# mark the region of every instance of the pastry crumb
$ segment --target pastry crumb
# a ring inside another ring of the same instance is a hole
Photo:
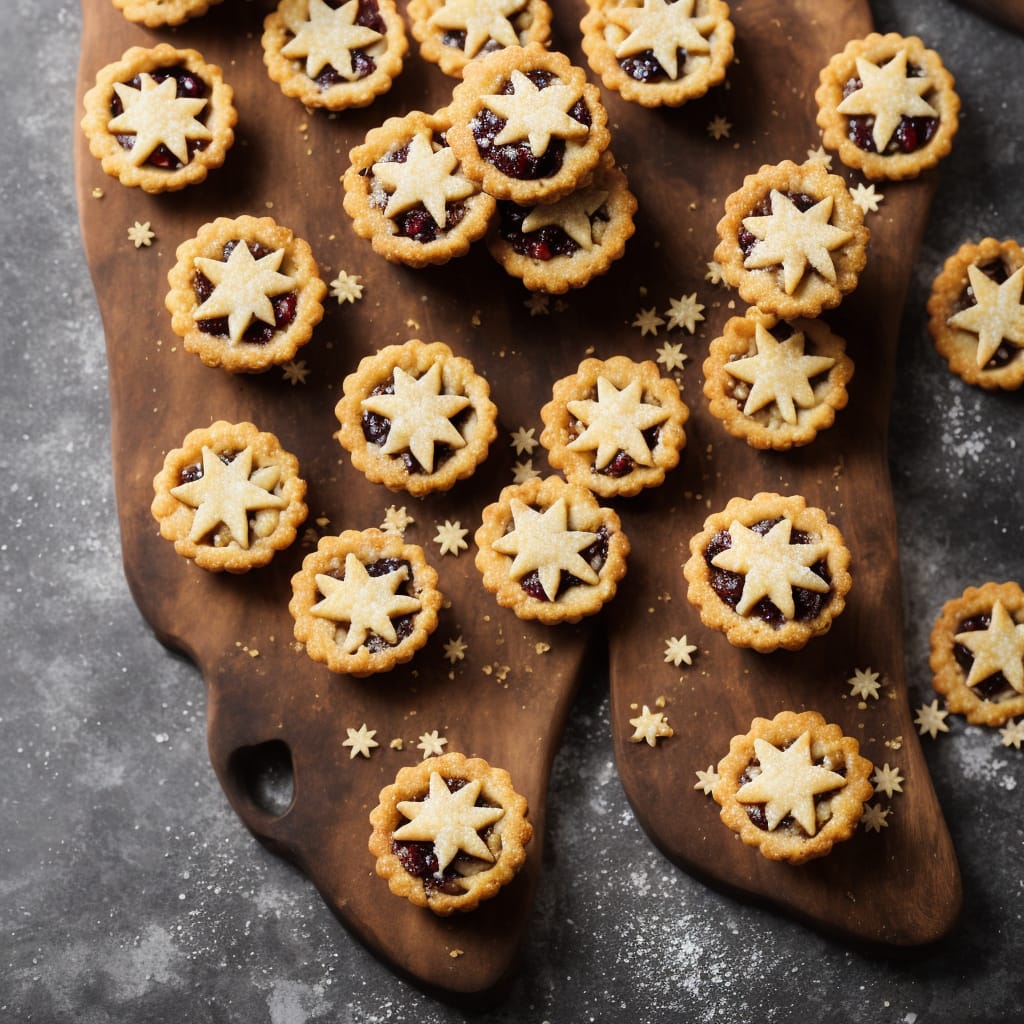
[[[539,655],[545,654],[551,650],[551,645],[543,641],[540,641],[535,644],[534,648],[535,652]]]
[[[393,750],[400,751],[404,750],[404,739],[400,737],[396,737],[390,741],[389,748]]]

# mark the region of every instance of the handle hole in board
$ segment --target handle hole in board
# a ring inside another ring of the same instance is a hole
[[[258,744],[239,748],[231,754],[228,767],[237,787],[256,808],[274,818],[283,816],[292,806],[295,791],[293,762],[289,746],[283,741],[277,739]]]

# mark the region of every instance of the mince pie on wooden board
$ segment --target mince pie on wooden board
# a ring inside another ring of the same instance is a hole
[[[138,22],[151,29],[178,25],[190,18],[194,18],[206,13],[209,8],[222,0],[113,0],[114,6],[120,10],[128,21]]]

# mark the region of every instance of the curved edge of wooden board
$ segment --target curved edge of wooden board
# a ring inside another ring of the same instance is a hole
[[[1019,0],[957,0],[961,4],[970,8],[1005,27],[1017,32],[1024,32],[1024,7]]]

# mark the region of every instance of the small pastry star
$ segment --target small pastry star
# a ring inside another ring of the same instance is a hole
[[[429,17],[428,26],[465,31],[465,40],[462,49],[467,57],[472,58],[492,39],[504,47],[519,45],[520,41],[510,18],[525,7],[526,0],[445,0],[444,4]]]
[[[580,99],[581,91],[556,80],[541,89],[517,68],[510,75],[511,94],[490,94],[482,97],[483,104],[499,117],[507,121],[493,142],[498,146],[527,140],[533,155],[540,158],[546,152],[552,136],[568,140],[582,138],[588,135],[589,128],[566,113]]]
[[[455,663],[464,659],[468,644],[464,642],[461,635],[448,640],[444,645],[443,649],[445,658],[454,665]]]
[[[879,804],[872,804],[864,806],[861,822],[866,831],[871,831],[880,832],[882,828],[888,827],[887,819],[892,810],[884,808]]]
[[[1008,747],[1013,746],[1017,749],[1021,749],[1021,746],[1024,741],[1024,719],[1020,719],[1009,723],[1000,730],[1002,745]]]
[[[511,433],[511,446],[514,448],[517,455],[526,454],[530,455],[540,442],[534,436],[535,428],[530,428],[520,427]]]
[[[807,149],[807,160],[821,163],[826,169],[831,170],[832,164],[832,157],[821,144],[817,148]]]
[[[249,546],[248,511],[284,507],[288,504],[283,497],[272,492],[281,477],[278,466],[268,466],[252,471],[253,452],[249,446],[237,454],[231,462],[225,464],[216,452],[205,445],[202,450],[203,474],[199,478],[172,488],[170,493],[180,501],[196,509],[189,538],[196,543],[221,524],[225,526],[235,542],[245,549]]]
[[[641,337],[645,336],[649,333],[656,336],[658,332],[658,328],[664,325],[664,319],[657,315],[656,310],[652,307],[648,309],[641,309],[637,314],[636,318],[630,325],[640,330]]]
[[[968,276],[977,302],[949,318],[948,325],[978,334],[977,365],[980,369],[987,364],[1004,340],[1019,348],[1024,348],[1024,307],[1021,303],[1022,288],[1024,284],[1024,267],[1020,268],[1000,284],[994,281],[973,263],[968,268]]]
[[[461,551],[468,549],[468,544],[464,539],[468,532],[467,528],[462,528],[459,521],[452,522],[446,519],[443,525],[436,524],[438,532],[433,539],[440,547],[440,555],[452,554],[457,557]]]
[[[524,483],[540,476],[540,472],[534,468],[532,459],[526,459],[514,463],[513,468],[513,483],[518,484]]]
[[[679,78],[678,51],[683,50],[688,54],[710,54],[710,42],[706,37],[717,25],[716,19],[709,16],[693,16],[695,0],[677,0],[670,2],[663,0],[644,0],[642,8],[623,5],[609,7],[606,13],[608,21],[631,33],[615,49],[615,57],[620,59],[651,50],[656,61],[672,80]]]
[[[938,732],[948,732],[949,728],[945,721],[948,716],[949,712],[938,707],[938,700],[933,700],[930,704],[921,706],[917,712],[914,723],[919,729],[921,735],[929,734],[933,739],[937,737]]]
[[[717,141],[725,138],[729,138],[731,130],[733,126],[728,120],[721,116],[716,116],[706,125],[706,130],[713,140]]]
[[[706,770],[696,770],[697,781],[692,788],[702,790],[705,795],[710,796],[719,779],[718,773],[715,769],[713,764],[710,764]]]
[[[440,756],[444,752],[443,748],[447,745],[448,741],[446,737],[440,736],[435,728],[432,732],[420,735],[416,748],[423,752],[423,759],[433,756]]]
[[[878,699],[880,686],[879,673],[868,668],[862,669],[857,668],[853,676],[846,680],[851,689],[851,695],[860,699]]]
[[[397,803],[398,812],[411,820],[393,832],[394,839],[432,842],[438,863],[437,874],[442,873],[460,851],[484,861],[493,862],[494,856],[477,832],[498,821],[505,814],[502,807],[475,807],[482,783],[479,779],[469,781],[453,794],[440,773],[431,772],[428,797],[421,801],[401,801]]]
[[[334,280],[330,282],[331,294],[341,304],[346,302],[353,303],[362,297],[363,287],[360,277],[341,270]]]
[[[304,384],[310,372],[304,360],[292,360],[282,365],[284,380],[288,382],[293,386],[297,384]]]
[[[664,654],[664,661],[673,663],[677,668],[683,662],[688,666],[692,664],[692,654],[698,649],[696,645],[688,643],[687,637],[684,633],[681,637],[671,637],[666,643]]]
[[[372,748],[376,748],[380,745],[374,738],[378,730],[369,730],[364,722],[358,730],[347,727],[347,739],[341,742],[343,747],[351,747],[350,760],[361,754],[365,759],[370,757]]]
[[[322,0],[309,0],[308,19],[295,19],[287,26],[294,36],[280,51],[288,59],[306,57],[305,69],[307,76],[314,79],[329,65],[344,79],[355,82],[362,73],[353,66],[352,51],[370,46],[383,38],[382,33],[355,23],[359,10],[359,0],[351,0],[338,8],[332,8]]]
[[[550,225],[560,228],[569,238],[586,251],[592,250],[594,243],[592,231],[591,217],[604,203],[609,195],[606,191],[585,187],[554,203],[539,205],[533,208],[523,221],[521,229],[523,233],[529,233]]]
[[[177,80],[172,74],[158,84],[150,74],[144,72],[140,76],[140,87],[136,89],[128,84],[114,83],[114,89],[122,104],[123,111],[107,123],[111,134],[135,135],[129,158],[137,166],[141,166],[162,143],[182,165],[189,161],[188,140],[208,141],[213,138],[212,131],[194,117],[207,105],[207,99],[177,97]]]
[[[989,625],[986,629],[963,632],[956,635],[953,640],[969,649],[974,659],[964,683],[971,688],[999,671],[1018,693],[1024,694],[1024,623],[1019,624],[1014,621],[1000,600],[996,600],[992,608]]]
[[[677,299],[670,299],[670,307],[665,314],[667,318],[667,329],[682,328],[693,334],[697,323],[705,319],[702,312],[705,306],[696,300],[696,291],[688,296],[682,296]]]
[[[885,198],[884,194],[877,192],[874,184],[868,185],[862,182],[850,189],[851,199],[864,213],[877,212],[880,204]]]
[[[631,742],[646,742],[651,748],[655,746],[659,738],[667,738],[674,735],[674,731],[665,719],[664,712],[651,712],[649,706],[643,705],[641,713],[638,717],[629,719],[629,724],[635,727],[635,731],[629,738]]]
[[[894,793],[903,793],[902,784],[904,778],[896,767],[891,768],[887,763],[880,768],[876,768],[871,780],[876,791],[881,792],[891,798]]]
[[[688,358],[688,354],[682,352],[682,343],[670,343],[666,341],[661,347],[657,349],[657,362],[663,366],[669,372],[678,369],[683,369],[685,362]]]
[[[529,310],[531,316],[546,315],[550,314],[550,298],[547,294],[536,292],[528,297],[524,302],[524,306]]]
[[[405,506],[398,507],[394,505],[386,507],[384,518],[379,527],[383,532],[404,535],[406,529],[416,521],[407,511]]]
[[[212,293],[193,313],[194,320],[227,317],[229,338],[233,344],[237,344],[254,318],[258,319],[273,326],[277,322],[271,298],[289,291],[296,285],[294,279],[278,272],[285,254],[284,248],[275,250],[256,260],[246,242],[242,241],[235,245],[226,261],[196,256],[195,266],[214,286]]]
[[[706,263],[707,270],[704,279],[715,285],[725,285],[722,269],[721,265],[715,260],[711,260]]]
[[[143,247],[149,247],[155,237],[155,233],[151,230],[151,226],[149,221],[141,223],[137,221],[127,231],[128,237],[137,249]]]

